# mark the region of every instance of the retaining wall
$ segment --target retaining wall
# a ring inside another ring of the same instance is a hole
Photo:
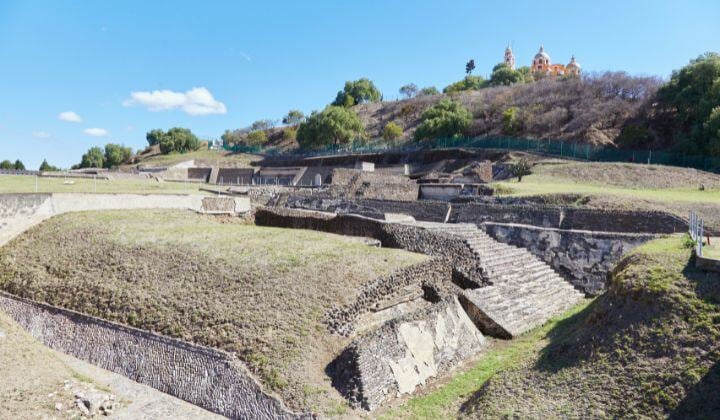
[[[389,399],[399,395],[411,393],[429,379],[449,370],[463,360],[478,352],[485,345],[485,339],[472,322],[455,296],[434,305],[427,310],[388,322],[378,329],[353,341],[329,367],[333,374],[333,386],[346,396],[353,405],[373,410]]]
[[[606,289],[609,272],[617,261],[630,250],[659,236],[654,234],[639,234],[558,229],[516,224],[503,224],[487,222],[481,226],[491,236],[498,241],[525,248],[550,265],[578,288],[592,295],[598,294]]]
[[[260,418],[264,419],[297,418],[301,416],[287,410],[277,398],[263,392],[258,383],[237,358],[224,352],[199,346],[113,323],[78,313],[0,293],[0,308],[27,330],[37,339],[51,348],[74,356],[209,410],[231,418]]]
[[[182,209],[200,211],[204,210],[203,203],[204,197],[200,195],[154,194],[102,194],[80,193],[49,193],[47,194],[0,194],[0,245],[3,245],[22,232],[52,216],[69,212],[82,211],[107,210],[152,209]],[[220,198],[232,201],[236,212],[249,211],[250,207],[249,198]]]

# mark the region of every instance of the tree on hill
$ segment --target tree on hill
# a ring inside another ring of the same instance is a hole
[[[305,114],[299,110],[290,110],[286,116],[282,119],[282,123],[286,125],[293,126],[297,126],[305,120]]]
[[[517,83],[521,83],[525,81],[525,78],[523,74],[516,70],[514,70],[509,67],[504,63],[500,63],[494,67],[494,68],[489,81],[489,84],[493,86],[511,85]]]
[[[13,169],[14,169],[14,164],[9,160],[2,160],[4,161],[0,162],[0,169],[6,170]]]
[[[180,153],[184,153],[197,150],[200,146],[200,141],[189,129],[177,127],[173,127],[167,132],[157,129],[147,133],[146,138],[151,145],[158,144],[162,154],[166,154],[175,152]]]
[[[395,122],[392,121],[387,123],[383,129],[382,136],[383,140],[390,141],[395,140],[401,138],[403,134],[402,128]]]
[[[421,117],[422,122],[415,131],[415,140],[455,137],[463,134],[469,126],[471,119],[471,114],[459,103],[448,99],[444,99],[433,106],[424,111]]]
[[[418,96],[429,96],[436,95],[440,93],[438,89],[433,86],[429,86],[431,87],[425,87],[421,89],[420,90],[417,95]]]
[[[250,131],[265,131],[269,130],[275,126],[275,121],[268,119],[264,119],[262,120],[258,120],[253,122],[249,128]]]
[[[302,148],[309,149],[325,146],[331,144],[335,145],[346,144],[361,137],[364,133],[364,128],[362,123],[356,113],[351,110],[344,107],[330,105],[320,112],[313,112],[299,127],[297,131],[297,140]]]
[[[103,168],[105,161],[105,155],[103,149],[99,147],[95,146],[90,148],[86,153],[82,155],[80,164],[77,166],[80,168]]]
[[[104,161],[104,166],[108,168],[113,168],[119,166],[128,161],[129,161],[133,154],[132,149],[118,144],[110,143],[105,146]]]
[[[454,93],[463,91],[476,90],[482,89],[487,84],[481,76],[474,76],[468,75],[462,80],[449,85],[443,89],[443,93]]]
[[[399,93],[405,97],[405,98],[409,99],[417,95],[418,91],[418,87],[414,83],[410,83],[403,86],[399,89]]]
[[[147,143],[151,146],[160,144],[160,139],[165,135],[164,131],[160,129],[153,129],[146,134],[146,140],[149,142]]]
[[[672,115],[676,126],[668,131],[677,133],[675,141],[684,141],[688,143],[688,148],[692,148],[709,153],[715,156],[720,156],[720,104],[720,53],[707,53],[693,60],[689,64],[678,71],[674,71],[669,82],[662,86],[658,92],[659,103],[664,111]]]
[[[382,100],[382,95],[373,82],[366,78],[362,78],[355,81],[348,81],[346,82],[343,90],[338,92],[335,100],[331,105],[348,107],[367,102],[378,102]]]
[[[471,75],[473,70],[476,68],[475,65],[474,59],[470,59],[466,64],[465,71],[467,75]]]
[[[247,134],[246,138],[245,143],[250,146],[261,146],[268,142],[268,138],[266,132],[262,130],[254,130]]]
[[[511,165],[510,170],[513,175],[518,178],[518,182],[521,182],[523,177],[531,174],[531,164],[527,159],[523,158]]]
[[[39,168],[39,171],[44,172],[55,172],[60,170],[59,168],[49,164],[46,159],[44,159],[41,164]]]

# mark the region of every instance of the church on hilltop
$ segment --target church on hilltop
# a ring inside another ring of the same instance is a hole
[[[552,64],[550,56],[545,51],[542,45],[532,61],[531,70],[533,74],[541,76],[547,76],[580,75],[581,71],[581,67],[573,54],[570,61],[567,65],[559,64]],[[508,67],[514,70],[515,68],[515,58],[511,48],[508,46],[505,51],[504,62]]]

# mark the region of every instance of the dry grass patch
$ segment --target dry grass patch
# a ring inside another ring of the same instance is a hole
[[[368,247],[357,239],[311,231],[259,227],[241,223],[234,219],[221,219],[180,211],[110,211],[69,214],[53,218],[17,238],[0,251],[0,287],[12,293],[163,334],[236,353],[261,377],[267,388],[277,391],[294,407],[315,408],[332,390],[323,374],[312,376],[310,372],[321,371],[341,345],[337,338],[329,337],[321,321],[322,314],[334,303],[340,304],[352,298],[362,284],[401,267],[422,261],[428,257],[397,250]]]

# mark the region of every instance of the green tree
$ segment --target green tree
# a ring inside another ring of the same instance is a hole
[[[720,142],[720,138],[715,121],[719,118],[718,114],[713,115],[716,109],[720,104],[720,54],[714,53],[707,53],[695,59],[678,71],[674,71],[669,82],[662,86],[658,92],[659,105],[665,110],[672,113],[677,126],[675,132],[677,142],[684,138],[696,144],[697,148],[708,152],[715,156],[720,156],[720,148],[714,146]]]
[[[226,145],[239,144],[244,142],[246,133],[241,130],[237,129],[235,130],[226,130],[221,136],[221,138]]]
[[[521,127],[521,122],[518,115],[519,113],[519,108],[515,107],[508,107],[503,113],[503,133],[508,135],[512,135],[516,134],[520,131]]]
[[[500,63],[494,67],[494,68],[489,81],[489,84],[493,86],[499,86],[503,85],[508,86],[517,83],[521,83],[525,81],[524,75],[518,71],[514,70],[509,67],[504,63]]]
[[[383,129],[382,136],[383,140],[390,141],[395,140],[401,138],[403,134],[402,128],[396,123],[391,121],[391,122],[387,123]]]
[[[161,139],[165,134],[165,132],[161,129],[153,129],[146,134],[146,139],[148,143],[150,146],[157,145],[159,144]]]
[[[436,95],[440,93],[436,87],[432,86],[428,87],[421,88],[417,95],[418,96],[429,96]]]
[[[282,123],[286,125],[293,126],[297,126],[305,120],[305,114],[299,110],[290,110],[287,115],[283,118]]]
[[[10,169],[14,169],[14,166],[12,162],[8,160],[2,160],[4,161],[0,162],[0,169],[8,170]]]
[[[531,174],[531,164],[527,159],[523,158],[510,166],[510,170],[512,174],[518,178],[518,182],[521,182],[523,177]]]
[[[366,78],[362,78],[355,81],[348,81],[346,82],[343,90],[338,92],[335,100],[331,105],[348,107],[367,102],[377,102],[382,99],[382,95],[373,82]]]
[[[415,140],[453,137],[461,135],[466,131],[469,126],[472,117],[469,111],[459,103],[448,99],[444,99],[433,106],[424,111],[421,117],[422,122],[415,131]]]
[[[17,159],[14,164],[14,169],[19,170],[25,170],[26,168],[22,161],[18,159]]]
[[[95,146],[90,148],[86,153],[82,155],[81,161],[78,168],[100,168],[104,167],[105,155],[103,149],[99,147]]]
[[[330,105],[321,112],[313,112],[299,127],[297,133],[297,140],[301,147],[308,149],[326,146],[330,144],[337,145],[348,143],[363,136],[364,132],[364,128],[362,123],[357,114],[351,110],[343,107]]]
[[[474,90],[478,90],[483,88],[487,84],[481,76],[471,76],[469,75],[462,80],[454,83],[444,88],[443,91],[445,93],[454,93],[462,91]]]
[[[410,83],[401,87],[399,90],[399,93],[408,99],[413,97],[417,95],[418,91],[418,87],[414,83]]]
[[[44,159],[41,164],[39,168],[39,171],[44,172],[55,172],[60,170],[60,169],[54,166],[49,164],[46,159]]]
[[[250,132],[247,136],[246,143],[250,146],[260,146],[265,144],[268,140],[267,134],[262,130],[255,130]]]
[[[533,82],[534,78],[533,80],[532,69],[528,66],[522,66],[516,69],[523,76],[523,80],[525,83],[529,83]]]
[[[475,63],[473,58],[466,63],[465,71],[467,75],[471,75],[473,70],[475,69]]]
[[[200,146],[200,141],[188,128],[172,127],[166,134],[161,137],[159,145],[162,153],[166,154],[175,152],[180,153],[184,153],[197,150]]]
[[[110,143],[105,146],[104,161],[104,166],[108,168],[113,168],[119,166],[124,163],[128,161],[132,157],[133,153],[131,148],[118,144]]]

